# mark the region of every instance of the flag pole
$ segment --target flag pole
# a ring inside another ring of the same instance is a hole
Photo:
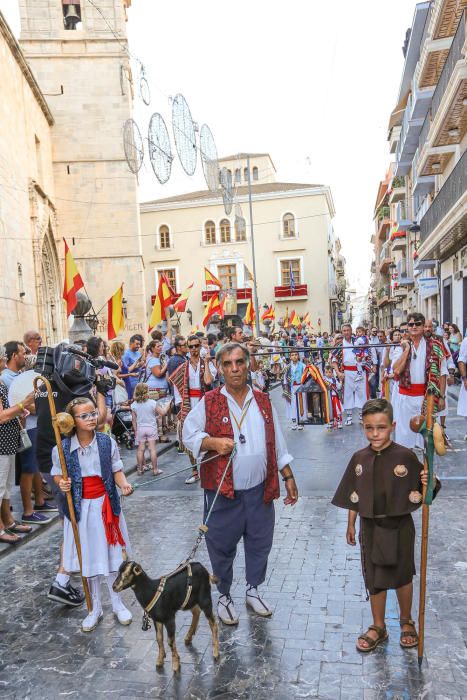
[[[424,648],[425,617],[426,601],[426,584],[427,572],[428,550],[429,528],[429,516],[430,514],[429,505],[425,503],[427,485],[423,485],[422,525],[421,544],[420,573],[419,610],[419,620],[418,663],[420,668],[423,660]],[[433,431],[434,395],[430,393],[427,395],[426,410],[426,427],[428,431]],[[424,463],[424,472],[429,473],[428,455],[427,452],[428,446],[425,440]]]
[[[257,279],[256,270],[255,251],[253,217],[253,216],[251,181],[250,162],[250,156],[247,155],[248,190],[249,204],[249,215],[250,221],[251,243],[252,261],[253,271],[253,290],[255,313],[255,328],[256,334],[259,338],[260,331],[259,308],[257,288]]]

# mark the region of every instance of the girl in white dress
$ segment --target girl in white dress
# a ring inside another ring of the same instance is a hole
[[[71,491],[82,551],[82,573],[88,580],[92,601],[92,610],[82,623],[82,632],[92,632],[103,618],[101,598],[101,578],[105,577],[110,595],[113,611],[119,622],[124,625],[130,624],[132,616],[123,603],[119,595],[111,589],[123,557],[123,547],[130,556],[130,545],[124,516],[121,510],[117,487],[125,497],[134,491],[125,476],[117,445],[109,435],[96,432],[98,412],[93,400],[80,396],[69,403],[66,410],[74,419],[74,428],[70,437],[65,438],[62,442],[69,477],[63,480],[57,447],[53,448],[52,457],[53,466],[51,472],[57,485],[64,494]],[[65,571],[79,571],[79,565],[70,517],[64,517],[64,530],[63,557]]]

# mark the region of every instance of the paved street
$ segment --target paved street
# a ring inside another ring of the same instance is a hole
[[[389,642],[367,657],[355,651],[356,635],[369,624],[370,616],[361,579],[359,551],[344,544],[346,514],[330,506],[329,499],[351,453],[365,443],[359,426],[330,434],[320,427],[308,427],[301,433],[286,432],[302,497],[294,509],[277,503],[275,539],[264,590],[275,611],[271,620],[258,619],[245,610],[243,553],[239,551],[232,594],[241,617],[238,628],[220,630],[221,661],[213,664],[208,624],[203,619],[191,648],[184,648],[183,639],[191,614],[178,613],[177,643],[183,666],[178,679],[172,673],[168,656],[163,672],[155,670],[156,646],[154,630],[141,631],[141,611],[130,590],[122,595],[135,616],[132,626],[124,629],[114,620],[104,591],[104,621],[93,634],[85,635],[79,629],[85,610],[68,610],[48,601],[45,597],[56,563],[61,530],[57,525],[0,561],[1,612],[0,625],[0,694],[2,698],[126,698],[255,699],[322,698],[350,700],[467,698],[467,567],[465,509],[467,490],[467,444],[462,441],[466,422],[454,416],[447,422],[454,448],[437,466],[438,473],[448,477],[432,510],[428,589],[426,655],[421,673],[418,669],[416,650],[400,650],[398,616],[394,594],[390,593]],[[151,575],[169,572],[184,558],[193,544],[203,508],[200,488],[183,486],[184,474],[137,490],[124,506],[136,558]],[[165,474],[187,465],[187,458],[170,451],[160,458]],[[209,565],[204,544],[197,559]],[[273,398],[282,415],[282,403],[277,389]]]

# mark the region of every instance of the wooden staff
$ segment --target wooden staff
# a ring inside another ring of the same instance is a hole
[[[68,479],[68,473],[62,445],[61,436],[52,389],[49,381],[41,376],[34,378],[34,387],[37,392],[39,389],[39,383],[42,382],[46,387],[52,422],[59,456],[63,479]],[[82,554],[78,528],[75,515],[71,491],[67,491],[66,496],[76,549],[79,563],[82,582],[88,612],[92,612],[92,603],[87,578],[83,576],[82,569]]]
[[[429,522],[429,507],[425,502],[427,486],[423,485],[422,525],[421,550],[420,573],[419,614],[419,620],[418,663],[420,667],[423,661],[424,647],[425,615],[427,566],[428,554]],[[426,407],[426,428],[431,431],[433,428],[434,395],[428,393]],[[425,448],[424,465],[424,472],[429,473],[428,464],[427,451]]]

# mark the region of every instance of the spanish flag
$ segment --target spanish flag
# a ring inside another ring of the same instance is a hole
[[[107,302],[108,312],[108,341],[115,339],[124,328],[123,297],[123,283],[118,290]]]
[[[195,283],[191,283],[182,293],[174,304],[174,308],[179,314],[185,311],[187,304],[187,302],[194,284]]]
[[[295,325],[294,320],[295,322],[296,315],[294,310],[292,310],[288,318],[288,325],[290,326]]]
[[[214,275],[205,267],[204,269],[205,271],[205,281],[206,285],[214,285],[218,287],[220,289],[222,289],[222,284],[218,278]]]
[[[293,318],[289,323],[295,327],[299,327],[301,324],[300,317],[294,313],[294,317]]]
[[[149,332],[166,318],[166,309],[172,304],[174,299],[173,295],[173,291],[168,283],[164,274],[161,274],[159,280],[159,285],[151,315],[149,322],[148,332]]]
[[[284,328],[286,328],[290,325],[289,324],[288,307],[286,307],[285,316],[284,314],[283,324]]]
[[[302,319],[302,324],[306,325],[310,325],[310,319],[309,312],[306,312]]]
[[[256,317],[255,311],[252,300],[250,299],[248,303],[244,319],[244,323],[251,326],[254,325]]]
[[[222,320],[224,317],[224,312],[225,296],[221,301],[219,297],[219,293],[215,292],[210,298],[207,304],[202,322],[205,328],[210,318],[216,314],[218,314]]]
[[[77,304],[76,292],[85,286],[76,266],[76,264],[72,256],[65,239],[63,239],[65,247],[65,258],[64,281],[63,299],[65,300],[67,317],[73,312]]]
[[[264,312],[261,317],[261,320],[274,320],[275,318],[275,311],[272,305],[271,304]]]

